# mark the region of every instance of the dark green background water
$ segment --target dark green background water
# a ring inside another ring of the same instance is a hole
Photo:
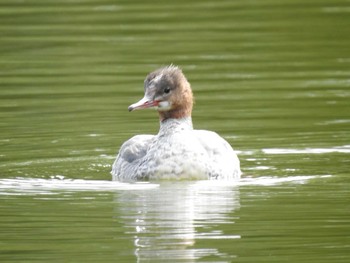
[[[350,262],[350,178],[350,2],[345,0],[229,1],[118,1],[107,0],[55,1],[41,0],[26,1],[0,0],[0,262],[308,262]],[[159,125],[155,111],[128,113],[126,107],[143,96],[143,80],[150,71],[171,63],[181,66],[192,86],[196,98],[193,119],[196,128],[216,131],[229,141],[238,152],[244,176],[238,186],[195,182],[130,185],[110,182],[110,167],[122,142],[136,134],[157,132]]]

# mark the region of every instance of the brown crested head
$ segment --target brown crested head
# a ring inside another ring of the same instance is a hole
[[[171,65],[170,66],[164,67],[150,73],[145,80],[144,85],[145,97],[138,102],[129,106],[129,111],[133,110],[153,107],[158,110],[161,121],[171,118],[179,118],[190,117],[191,115],[193,104],[193,97],[191,88],[189,83],[179,67]]]

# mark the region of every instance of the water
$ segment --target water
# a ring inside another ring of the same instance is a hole
[[[186,262],[349,262],[350,230],[349,184],[350,120],[350,62],[349,1],[230,1],[129,2],[125,1],[33,1],[27,2],[2,0],[0,4],[0,150],[0,262],[7,262]],[[234,185],[217,182],[155,182],[139,184],[124,184],[110,181],[109,170],[119,146],[132,135],[142,133],[156,133],[158,128],[156,113],[151,111],[128,113],[127,106],[141,98],[146,74],[160,66],[171,63],[180,65],[191,83],[196,97],[193,119],[196,128],[216,131],[228,140],[238,152],[244,174],[242,181]]]

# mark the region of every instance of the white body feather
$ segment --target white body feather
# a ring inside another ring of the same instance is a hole
[[[227,179],[225,180],[239,179],[241,174],[239,159],[227,141],[214,132],[202,130],[193,130],[192,125],[191,118],[185,118],[181,119],[169,119],[161,123],[161,127],[158,135],[136,135],[123,144],[115,161],[112,170],[113,180],[129,181],[133,180],[186,179]]]

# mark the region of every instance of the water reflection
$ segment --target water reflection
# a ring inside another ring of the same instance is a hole
[[[234,223],[235,219],[232,212],[240,207],[238,186],[229,185],[225,182],[201,181],[200,182],[164,183],[157,189],[128,192],[124,192],[117,196],[116,202],[122,205],[118,210],[125,224],[127,234],[133,235],[135,248],[135,254],[139,262],[150,260],[157,260],[163,262],[169,258],[176,261],[194,262],[196,259],[214,255],[223,258],[232,257],[232,255],[227,255],[223,254],[215,248],[202,248],[196,247],[196,241],[208,239],[239,239],[240,235],[225,235],[219,226],[223,224]]]
[[[335,206],[324,219],[324,203],[329,200],[332,206],[338,198],[344,203],[347,189],[342,185],[337,192],[329,185],[329,181],[315,180],[329,178],[330,175],[301,175],[288,177],[276,176],[244,177],[238,182],[212,181],[183,182],[141,183],[129,184],[109,181],[70,179],[60,176],[54,176],[50,179],[26,178],[0,179],[1,214],[0,227],[6,235],[2,249],[13,252],[3,255],[4,261],[19,258],[28,261],[28,257],[50,259],[60,257],[64,261],[78,262],[82,255],[88,255],[93,262],[134,262],[135,256],[138,262],[196,262],[200,261],[221,262],[232,262],[237,254],[241,259],[256,254],[256,248],[261,251],[270,249],[270,243],[278,244],[283,243],[291,246],[282,248],[285,253],[294,252],[296,246],[306,248],[303,244],[310,245],[310,240],[303,242],[294,239],[295,229],[304,235],[304,230],[318,242],[320,237],[315,229],[325,229],[324,236],[328,238],[329,234],[327,229],[340,229],[344,225],[342,219],[346,217],[343,206]],[[306,187],[294,187],[311,181],[320,182]],[[338,223],[328,218],[339,218]],[[305,213],[313,217],[305,219]],[[240,209],[240,203],[244,204],[244,209]],[[322,204],[313,205],[320,200]],[[16,252],[23,250],[22,255]]]

